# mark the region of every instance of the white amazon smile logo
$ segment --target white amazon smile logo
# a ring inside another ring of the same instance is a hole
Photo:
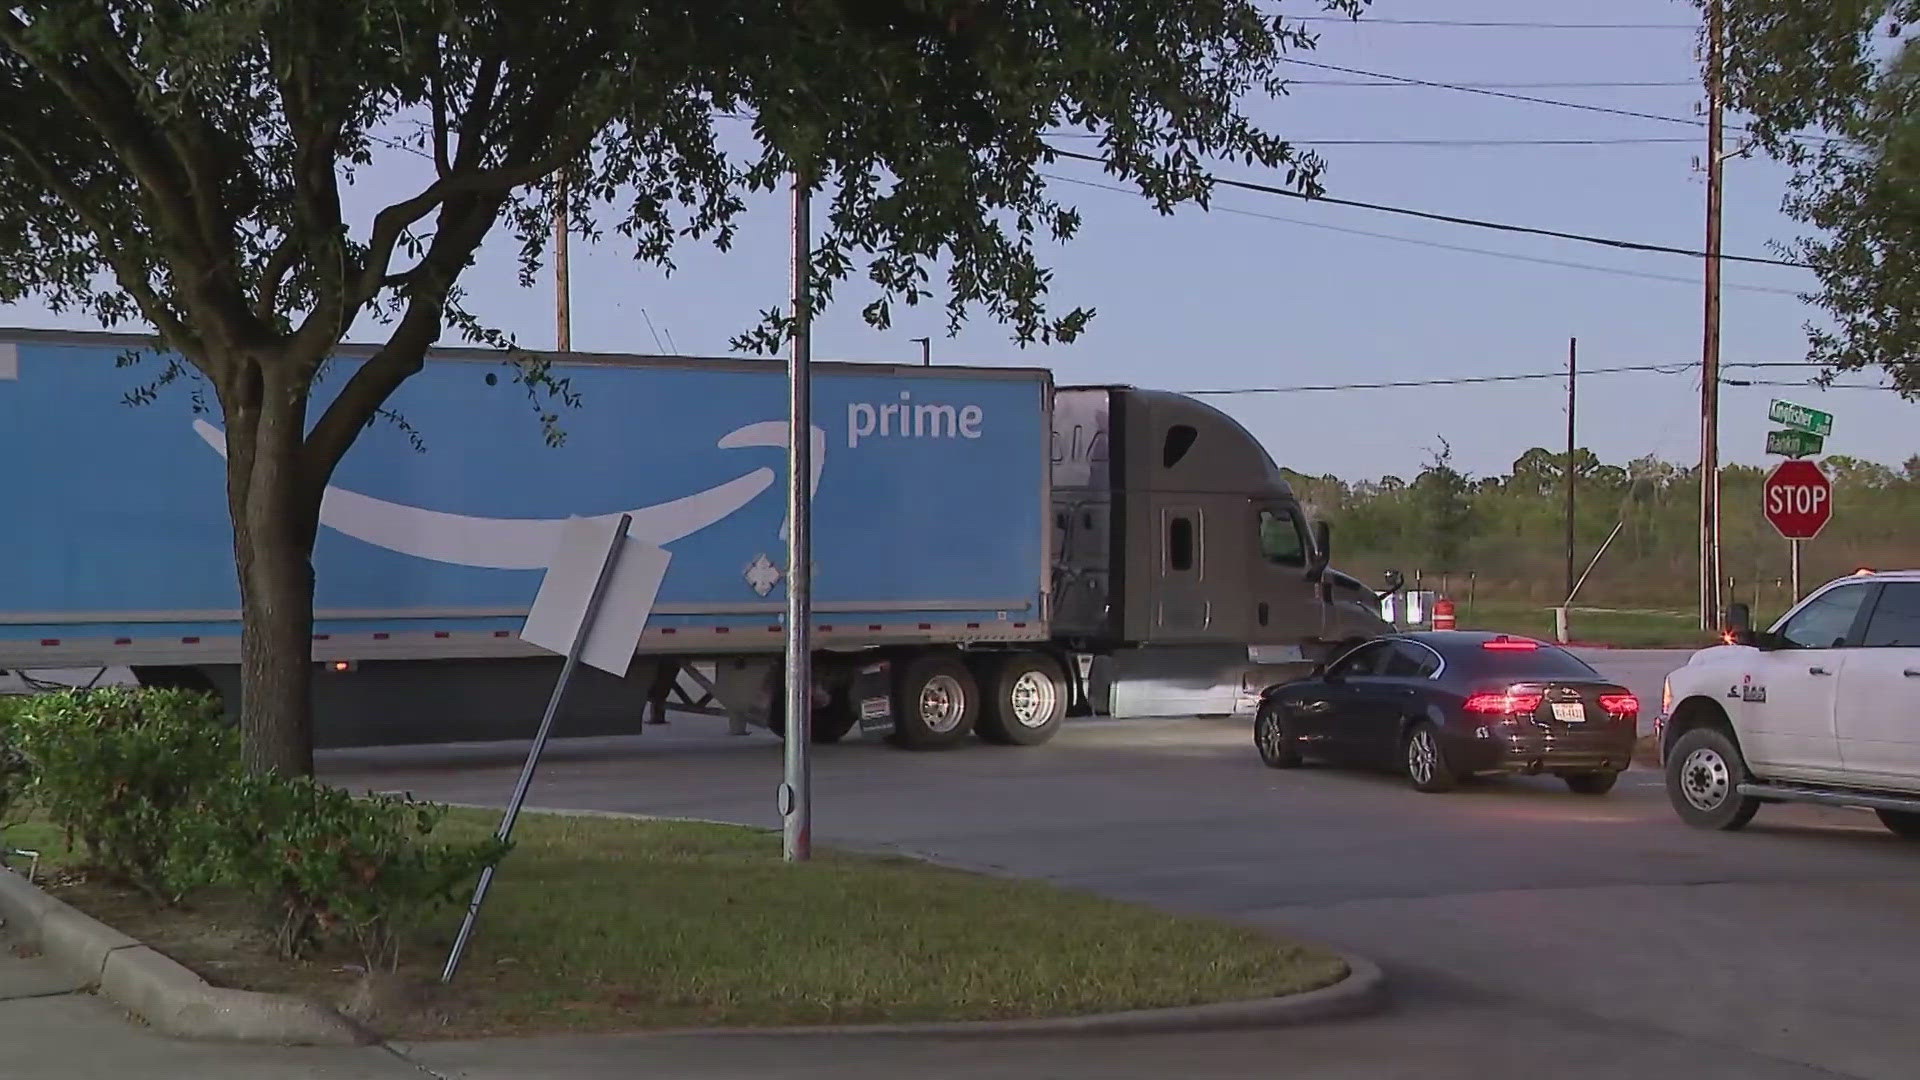
[[[330,485],[324,491],[320,515],[322,525],[367,543],[410,556],[450,564],[484,568],[519,570],[547,569],[559,545],[568,519],[490,518],[455,514],[391,502]],[[707,490],[656,505],[631,510],[630,538],[661,547],[704,529],[738,512],[773,484],[778,474],[763,466]],[[764,422],[737,428],[718,441],[718,448],[787,447],[788,423]],[[817,492],[825,459],[825,431],[812,427],[810,491]],[[194,420],[194,431],[224,458],[227,452],[224,432],[203,420]],[[621,511],[592,516],[612,520]],[[780,535],[785,538],[788,525],[783,521]]]

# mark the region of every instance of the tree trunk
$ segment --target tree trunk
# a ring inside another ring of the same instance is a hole
[[[257,392],[233,394],[241,400],[227,404],[228,492],[243,616],[241,729],[244,761],[250,773],[312,774],[312,643],[314,574],[311,560],[323,487],[310,481],[303,452],[306,415],[306,387],[287,385],[280,364],[255,365],[244,382]]]

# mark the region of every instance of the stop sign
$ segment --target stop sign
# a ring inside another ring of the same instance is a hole
[[[1813,539],[1826,525],[1832,517],[1832,488],[1830,480],[1816,464],[1810,461],[1794,459],[1782,462],[1768,476],[1763,487],[1763,512],[1768,521],[1782,537],[1792,540]]]

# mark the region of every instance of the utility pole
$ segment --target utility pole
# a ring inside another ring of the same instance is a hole
[[[1567,453],[1565,467],[1565,565],[1566,603],[1570,604],[1576,587],[1575,564],[1576,535],[1575,530],[1576,483],[1575,453],[1576,449],[1576,430],[1575,417],[1577,370],[1577,338],[1570,338],[1568,356],[1567,405]]]
[[[556,182],[554,225],[554,247],[556,296],[557,349],[562,352],[571,350],[570,317],[570,274],[568,245],[569,235],[567,203],[568,189],[565,174],[560,173]]]
[[[1707,107],[1708,115],[1705,283],[1701,407],[1700,597],[1700,627],[1714,631],[1720,626],[1720,524],[1718,428],[1720,373],[1721,263],[1723,160],[1723,18],[1719,1],[1708,4]]]
[[[791,274],[793,324],[789,370],[788,467],[788,543],[784,737],[784,778],[778,803],[783,821],[783,857],[791,862],[811,859],[811,802],[809,753],[811,738],[812,680],[810,647],[811,627],[811,492],[810,321],[810,186],[806,174],[797,168],[792,181]]]

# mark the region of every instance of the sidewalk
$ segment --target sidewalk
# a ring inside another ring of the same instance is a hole
[[[386,1048],[324,1049],[260,1047],[178,1041],[148,1032],[107,1002],[87,992],[75,992],[75,984],[38,959],[20,959],[4,934],[0,934],[0,1075],[10,1080],[287,1080],[422,1080],[430,1074]]]

